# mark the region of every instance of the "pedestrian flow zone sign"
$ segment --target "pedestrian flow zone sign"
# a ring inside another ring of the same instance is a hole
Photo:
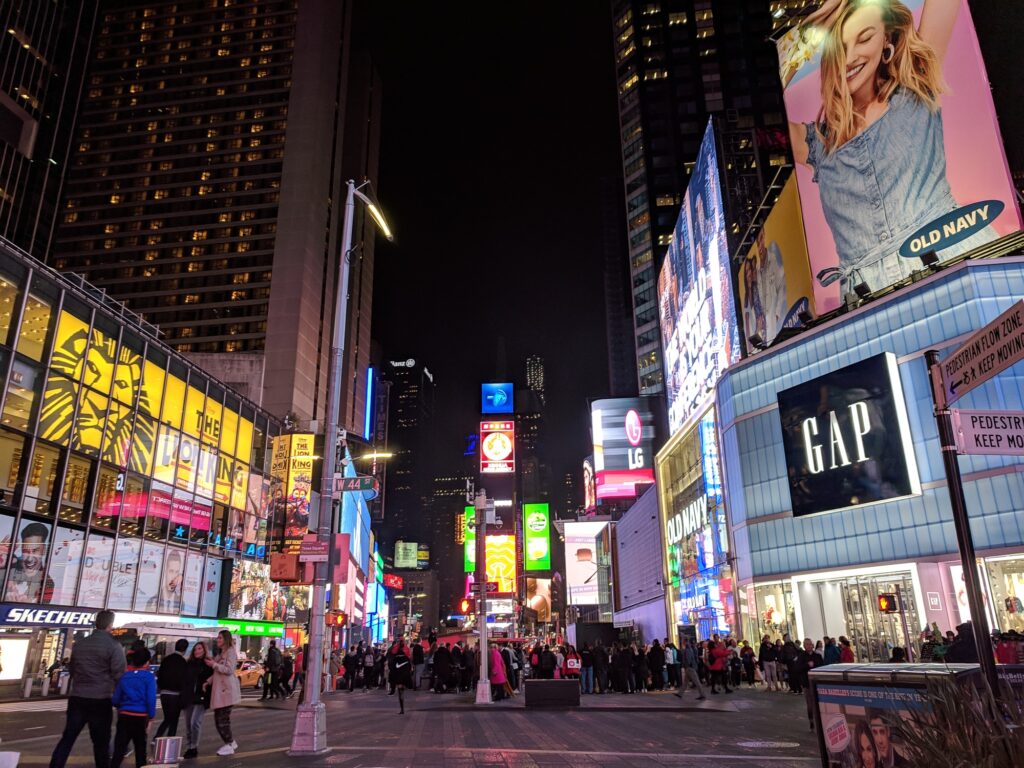
[[[951,409],[957,453],[964,454],[1013,455],[1024,456],[1024,412]]]

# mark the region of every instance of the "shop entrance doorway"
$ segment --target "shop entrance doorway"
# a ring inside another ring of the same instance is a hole
[[[920,629],[916,608],[913,583],[910,573],[898,573],[882,576],[860,576],[847,578],[840,584],[848,635],[852,643],[857,661],[864,662],[889,662],[893,647],[904,647],[908,636],[914,647],[912,651],[916,658],[917,650],[915,641]],[[878,594],[899,592],[902,596],[903,613],[882,613],[878,608]],[[907,627],[903,623],[903,616],[906,617]]]

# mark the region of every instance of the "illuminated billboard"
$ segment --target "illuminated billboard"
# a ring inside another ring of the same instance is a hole
[[[709,120],[658,280],[659,314],[663,346],[664,375],[670,431],[672,435],[710,399],[722,371],[740,357],[741,351],[734,304],[718,162],[712,125]]]
[[[394,568],[399,569],[416,569],[417,565],[417,542],[408,542],[399,540],[395,542]]]
[[[778,43],[780,67],[803,214],[818,312],[833,310],[860,282],[877,291],[909,276],[923,265],[919,257],[932,251],[941,262],[1020,229],[1021,221],[974,26],[965,0],[852,0],[827,4],[816,13],[816,25],[802,24],[789,31]],[[857,40],[856,59],[847,58],[847,45]]]
[[[510,414],[514,412],[514,388],[511,382],[504,383],[486,383],[481,385],[481,414]]]
[[[583,480],[584,502],[584,511],[590,511],[596,508],[597,502],[594,477],[593,458],[587,458],[583,464]]]
[[[803,326],[799,316],[803,311],[815,315],[814,292],[795,176],[791,175],[740,265],[738,282],[745,337],[759,336],[764,345],[770,345],[783,329]],[[751,345],[750,353],[759,351]]]
[[[537,612],[537,622],[542,623],[550,622],[552,618],[551,613],[551,579],[528,577],[526,581],[526,606]]]
[[[462,532],[464,559],[464,572],[470,573],[475,571],[476,551],[475,516],[476,514],[474,506],[465,506],[462,518]]]
[[[487,535],[486,540],[486,580],[498,582],[498,592],[514,592],[516,587],[516,577],[517,573],[516,560],[516,537],[512,535]]]
[[[564,522],[566,585],[569,605],[596,605],[600,603],[600,589],[598,553],[598,538],[609,524],[605,521],[595,522]]]
[[[636,397],[596,400],[591,405],[591,427],[593,443],[593,476],[596,500],[623,498],[633,498],[639,494],[637,486],[654,482],[654,443],[656,428],[649,398]]]
[[[550,522],[549,505],[545,503],[528,503],[523,505],[524,566],[524,571],[536,571],[547,570],[551,568]]]
[[[515,472],[515,434],[513,421],[489,421],[480,423],[480,470],[482,474],[510,474]]]
[[[306,432],[276,436],[273,441],[272,464],[274,476],[282,478],[283,484],[275,501],[283,509],[285,548],[286,552],[297,553],[303,537],[309,532],[309,509],[312,487],[312,478],[314,455],[314,435]]]

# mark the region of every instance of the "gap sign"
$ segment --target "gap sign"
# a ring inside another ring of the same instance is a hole
[[[991,455],[1015,455],[1024,456],[1024,412],[1016,412],[981,410],[966,410],[952,409],[952,415],[958,454]]]

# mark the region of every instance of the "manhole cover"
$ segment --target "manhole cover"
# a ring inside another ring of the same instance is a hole
[[[774,749],[791,748],[800,747],[799,743],[794,742],[772,741],[744,741],[737,744],[739,747],[755,749]]]

